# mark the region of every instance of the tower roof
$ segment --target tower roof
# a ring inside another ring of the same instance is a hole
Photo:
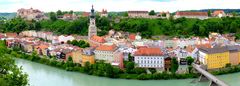
[[[95,18],[95,15],[93,5],[92,6],[91,13],[90,14],[90,18]]]

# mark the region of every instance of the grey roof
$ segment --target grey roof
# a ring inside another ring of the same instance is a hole
[[[232,45],[234,46],[225,46],[221,47],[207,48],[202,48],[204,47],[199,48],[199,50],[205,53],[211,54],[218,53],[226,52],[227,51],[232,52],[236,52],[240,51],[240,46],[236,45]]]

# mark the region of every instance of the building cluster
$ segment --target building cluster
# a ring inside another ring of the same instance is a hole
[[[110,30],[108,35],[102,36],[97,36],[97,29],[95,21],[95,12],[92,6],[91,12],[89,16],[90,20],[88,31],[88,36],[86,37],[70,35],[55,35],[51,32],[35,31],[24,31],[19,34],[13,33],[4,33],[0,34],[0,38],[6,40],[8,47],[14,47],[18,46],[27,53],[36,52],[40,55],[45,56],[55,56],[58,60],[62,61],[66,61],[70,57],[72,57],[74,63],[78,63],[83,65],[83,67],[86,62],[90,62],[91,65],[99,61],[103,61],[117,67],[123,69],[124,67],[123,61],[130,61],[129,57],[133,57],[133,62],[137,65],[134,67],[145,68],[154,68],[162,70],[167,70],[171,69],[171,59],[176,58],[180,65],[186,65],[186,58],[189,56],[193,57],[197,61],[198,61],[202,64],[207,66],[208,69],[213,69],[222,68],[229,64],[234,65],[238,65],[240,62],[240,47],[235,41],[234,34],[224,34],[212,33],[206,38],[193,37],[189,38],[175,38],[156,40],[146,39],[142,39],[139,33],[135,34],[126,32],[119,32],[112,30]],[[90,43],[90,47],[86,48],[82,48],[66,43],[73,40],[84,40]],[[45,40],[39,40],[43,38]],[[45,41],[49,39],[51,41]]]
[[[188,18],[195,18],[203,20],[203,19],[207,19],[211,17],[215,17],[219,18],[228,16],[231,17],[232,17],[232,14],[227,14],[222,10],[215,10],[215,11],[209,14],[207,13],[209,12],[200,12],[184,11],[177,11],[173,16],[175,19],[183,17]],[[149,15],[149,12],[147,11],[128,11],[128,17],[133,18],[170,18],[171,14],[168,12],[160,12],[155,15]]]
[[[40,20],[47,19],[47,17],[43,14],[45,13],[37,9],[32,9],[34,8],[26,9],[22,8],[17,11],[17,16],[18,16],[24,19],[29,20]]]

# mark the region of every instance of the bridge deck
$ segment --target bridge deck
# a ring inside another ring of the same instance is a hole
[[[219,79],[211,74],[200,67],[200,65],[194,64],[193,63],[193,68],[195,68],[198,72],[202,74],[210,80],[214,82],[220,86],[230,86],[228,85],[224,82]]]

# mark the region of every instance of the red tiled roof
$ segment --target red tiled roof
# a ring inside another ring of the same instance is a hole
[[[96,50],[107,51],[114,51],[116,49],[116,45],[112,44],[114,45],[102,45],[96,48]]]
[[[6,36],[9,37],[16,37],[17,35],[17,33],[6,33]]]
[[[210,43],[207,43],[203,44],[197,44],[196,47],[199,48],[203,48],[201,47],[206,48],[211,48],[211,44]]]
[[[224,14],[224,11],[222,10],[215,10],[212,15],[215,16],[217,16],[219,14]]]
[[[103,43],[105,42],[105,39],[102,37],[100,37],[95,35],[91,37],[91,41],[92,40],[96,42]]]
[[[136,39],[136,35],[134,34],[130,34],[129,37],[130,40],[133,41]]]
[[[134,55],[137,56],[159,56],[163,55],[163,52],[158,48],[141,48],[137,50]]]
[[[208,13],[206,12],[177,12],[176,15],[183,16],[208,16]]]
[[[41,45],[35,47],[42,49],[45,49],[49,47],[50,46],[46,45],[41,44]]]
[[[148,13],[148,11],[128,11],[128,13]]]

